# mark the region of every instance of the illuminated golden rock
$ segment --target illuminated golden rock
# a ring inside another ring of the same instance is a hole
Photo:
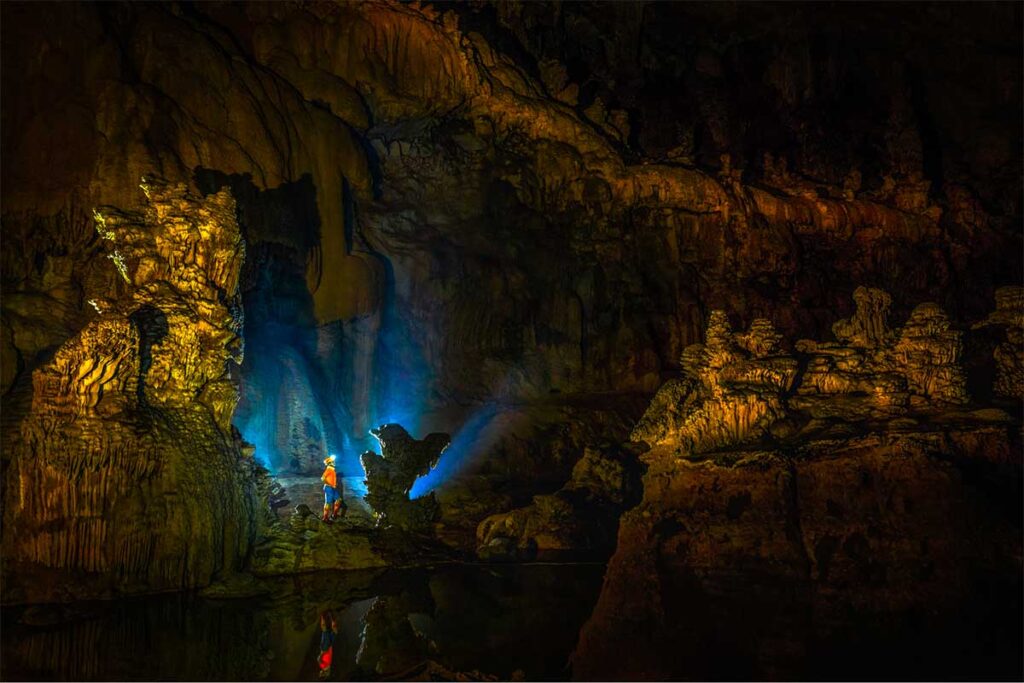
[[[820,343],[802,339],[796,344],[801,360],[782,352],[783,340],[768,320],[756,319],[746,333],[734,334],[723,311],[713,311],[708,322],[705,344],[686,347],[682,357],[682,378],[664,384],[631,434],[633,439],[655,445],[674,445],[682,455],[693,455],[764,438],[773,424],[798,412],[811,417],[858,421],[902,415],[910,411],[933,411],[967,402],[965,379],[959,362],[962,350],[961,333],[952,329],[944,312],[932,303],[918,305],[903,328],[891,332],[886,321],[891,299],[883,290],[860,288],[855,292],[856,315],[833,325],[839,343]]]
[[[724,312],[714,310],[709,317],[705,344],[688,347],[683,353],[683,374],[692,381],[685,386],[675,382],[662,388],[632,433],[632,439],[653,445],[675,443],[682,454],[689,455],[758,438],[764,434],[771,423],[785,415],[782,393],[788,392],[797,372],[797,362],[793,358],[778,354],[782,340],[768,320],[757,319],[746,333],[736,334],[732,332]],[[680,406],[678,397],[685,396]]]
[[[112,416],[134,408],[137,401],[137,387],[140,366],[138,354],[139,336],[135,327],[126,318],[113,317],[90,324],[73,344],[66,344],[58,350],[51,364],[36,371],[33,375],[34,386],[32,409],[35,414],[65,415],[70,418]]]
[[[925,303],[916,307],[907,322],[899,332],[898,338],[891,350],[891,356],[895,364],[906,378],[912,400],[922,400],[926,404],[963,404],[968,402],[965,379],[960,364],[962,349],[961,333],[951,328],[948,318],[939,306],[933,303]]]
[[[961,365],[962,333],[951,328],[947,316],[935,303],[920,304],[903,327],[895,331],[888,329],[887,318],[891,297],[881,290],[858,288],[854,296],[858,308],[853,318],[835,323],[833,330],[840,343],[820,343],[804,340],[798,343],[798,349],[809,355],[807,366],[795,395],[789,401],[790,407],[806,411],[815,418],[862,419],[892,417],[913,410],[935,411],[945,406],[964,404],[968,399],[965,380]]]
[[[201,12],[226,29],[213,37],[174,17],[171,6],[141,4],[127,10],[132,19],[111,26],[91,4],[49,12],[22,12],[23,38],[10,42],[18,58],[38,50],[67,63],[57,75],[47,70],[50,59],[22,58],[25,69],[11,71],[11,91],[25,93],[10,117],[27,123],[4,192],[5,238],[45,257],[48,286],[5,291],[4,314],[15,352],[2,354],[7,382],[83,325],[82,302],[126,285],[117,268],[96,267],[87,241],[74,239],[94,205],[128,206],[145,169],[156,168],[175,181],[195,182],[205,173],[248,179],[255,193],[269,193],[309,182],[311,238],[295,257],[304,268],[316,324],[366,325],[382,313],[392,278],[396,304],[422,329],[422,339],[449,392],[473,383],[490,392],[514,371],[516,393],[656,390],[664,365],[700,336],[703,312],[735,303],[744,320],[769,313],[780,330],[804,329],[831,305],[830,294],[818,288],[820,264],[835,261],[837,272],[888,283],[910,268],[918,290],[945,286],[951,274],[927,267],[949,238],[926,214],[906,213],[855,192],[846,201],[812,187],[785,193],[737,181],[733,167],[724,183],[711,171],[626,156],[616,140],[637,123],[613,108],[602,130],[561,97],[574,89],[556,62],[542,65],[539,82],[481,36],[430,5],[366,2],[310,7],[292,4],[204,5]],[[563,264],[539,258],[524,216],[542,216],[567,227],[565,243],[554,240]],[[791,284],[814,293],[804,317],[784,305]],[[467,269],[464,288],[449,279],[449,258],[431,244],[446,244]],[[779,157],[764,166],[768,178],[800,175]],[[775,295],[732,296],[763,280]],[[11,257],[3,265],[28,280],[33,268]],[[651,301],[654,310],[641,313],[630,302],[635,291]],[[693,163],[693,128],[679,125],[689,157]],[[63,108],[43,106],[52,92],[62,92]],[[37,160],[67,157],[67,165],[55,170]],[[961,274],[985,255],[977,254],[955,266]],[[65,36],[59,50],[46,41],[52,33]],[[625,238],[624,225],[636,226],[636,244]],[[487,220],[492,209],[512,223]],[[453,336],[460,344],[425,342]],[[488,266],[496,257],[507,276]],[[612,322],[618,308],[633,312]]]
[[[146,185],[147,203],[141,211],[101,210],[102,230],[122,259],[128,285],[126,293],[96,302],[97,316],[58,349],[52,360],[33,372],[32,404],[9,447],[10,467],[4,483],[5,599],[12,600],[51,600],[200,586],[240,565],[261,522],[258,471],[231,431],[230,418],[238,397],[228,371],[241,357],[238,277],[244,250],[235,217],[234,201],[226,190],[202,200],[190,195],[183,186]],[[38,571],[76,580],[45,582],[25,580]]]
[[[839,321],[832,326],[833,333],[839,341],[850,346],[862,348],[874,348],[886,342],[889,335],[887,320],[891,304],[891,297],[882,290],[863,287],[858,287],[853,296],[856,306],[856,313],[851,319]]]

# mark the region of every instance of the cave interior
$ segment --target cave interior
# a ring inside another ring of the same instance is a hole
[[[663,680],[1022,679],[1024,305],[1022,4],[1005,2],[876,3],[450,1],[39,3],[9,0],[2,11],[0,371],[2,526],[0,680]]]

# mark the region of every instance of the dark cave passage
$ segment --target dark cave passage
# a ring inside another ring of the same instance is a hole
[[[360,472],[359,454],[376,446],[368,431],[371,426],[397,421],[417,431],[431,388],[426,360],[407,329],[406,319],[396,311],[393,280],[386,257],[375,255],[386,275],[382,282],[354,282],[355,291],[339,291],[334,296],[357,298],[368,295],[358,288],[379,287],[380,309],[346,321],[317,321],[311,292],[321,285],[315,262],[322,248],[316,194],[333,188],[316,188],[308,175],[298,182],[263,191],[256,188],[249,177],[229,176],[207,169],[196,169],[197,183],[206,195],[228,185],[238,202],[239,223],[246,240],[246,259],[241,276],[244,322],[245,357],[240,369],[240,401],[233,420],[244,438],[256,447],[256,458],[274,474],[318,474],[328,453],[338,455],[342,472]],[[346,239],[351,250],[352,210],[346,209]]]

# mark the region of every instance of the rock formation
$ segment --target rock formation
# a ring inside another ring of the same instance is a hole
[[[968,399],[960,359],[962,347],[960,332],[952,329],[945,313],[933,303],[918,305],[903,328],[894,332],[889,330],[886,320],[891,299],[884,291],[859,288],[855,293],[857,311],[853,318],[836,323],[833,329],[839,343],[823,344],[805,340],[797,343],[798,350],[810,356],[806,371],[791,403],[794,408],[806,411],[815,418],[834,416],[862,418],[893,416],[912,411],[926,410],[965,404]]]
[[[781,338],[768,320],[755,320],[746,334],[732,334],[724,312],[714,310],[709,319],[705,344],[687,347],[682,358],[683,377],[666,382],[634,430],[631,438],[655,445],[674,444],[681,454],[690,456],[770,438],[792,438],[792,425],[813,420],[861,421],[934,411],[967,404],[966,384],[961,365],[961,333],[952,329],[945,313],[936,304],[922,304],[915,308],[905,326],[893,332],[886,323],[891,299],[883,290],[861,288],[854,293],[856,315],[833,326],[837,342],[798,341],[796,356],[781,352]]]
[[[265,537],[259,530],[270,485],[230,422],[274,470],[312,471],[326,451],[357,454],[370,425],[493,400],[516,404],[524,415],[564,413],[481,454],[482,470],[535,487],[521,497],[493,495],[502,507],[521,506],[586,455],[568,487],[510,515],[509,539],[541,536],[540,546],[603,545],[625,503],[618,501],[619,459],[593,435],[634,416],[632,405],[662,387],[633,436],[691,459],[830,436],[965,411],[958,329],[984,316],[996,287],[1021,280],[1019,74],[1015,7],[902,9],[842,8],[823,14],[797,7],[783,20],[765,9],[659,3],[407,3],[375,0],[357,3],[3,4],[2,300],[0,322],[5,559],[22,578],[47,568],[90,570],[106,592],[197,586],[247,556],[269,574],[344,563],[349,541],[376,562],[370,541],[327,537],[303,516]],[[374,499],[396,523],[421,528],[437,515],[430,498],[407,503],[407,474],[372,456]],[[1012,323],[996,355],[1001,395],[1020,396],[1020,324]],[[135,215],[140,178],[155,170],[172,185],[144,183],[152,208]],[[5,587],[15,599],[58,597],[40,581],[35,594],[18,580]],[[602,508],[600,528],[568,529],[593,503]],[[1001,290],[998,309],[1014,319],[1015,295]],[[899,294],[893,301],[874,289],[848,294],[861,281]],[[822,339],[839,316],[835,342],[782,342]],[[906,326],[887,328],[888,307]]]
[[[106,207],[95,211],[95,231],[123,285],[90,302],[95,315],[32,374],[31,406],[13,435],[5,437],[4,524],[5,600],[46,600],[197,587],[239,568],[264,521],[266,476],[244,450],[230,422],[238,394],[229,374],[242,357],[238,280],[244,252],[229,192],[198,199],[182,186],[143,182],[144,207],[136,212]]]
[[[986,454],[1014,453],[1019,467],[1020,446],[1000,424],[974,424],[962,430],[892,434],[878,432],[850,439],[810,442],[797,451],[732,451],[726,459],[695,462],[654,459],[644,481],[644,501],[621,518],[618,541],[595,612],[583,630],[572,664],[575,678],[675,679],[686,675],[712,676],[694,665],[710,661],[700,648],[721,648],[734,658],[720,663],[718,671],[774,671],[787,676],[799,674],[813,657],[806,644],[842,637],[844,625],[863,617],[873,624],[913,622],[915,613],[947,614],[980,599],[973,587],[978,581],[1009,589],[1020,572],[1020,533],[1010,511],[1017,509],[1020,496],[972,472]],[[742,621],[742,634],[732,631]]]
[[[834,324],[835,342],[799,341],[795,355],[785,352],[782,338],[767,320],[755,320],[747,333],[734,334],[723,311],[711,312],[704,344],[687,347],[682,357],[682,377],[668,380],[632,432],[632,438],[654,447],[640,458],[653,468],[644,478],[644,505],[624,516],[642,527],[619,531],[617,555],[637,536],[651,542],[662,537],[662,524],[688,529],[707,515],[721,506],[728,526],[754,505],[754,527],[733,540],[739,552],[764,556],[766,562],[784,561],[764,536],[778,535],[779,550],[792,541],[798,511],[784,511],[795,491],[786,492],[794,476],[833,448],[842,448],[854,459],[859,452],[875,454],[887,448],[886,430],[921,432],[903,442],[920,460],[932,447],[948,458],[973,458],[995,463],[1013,462],[1011,440],[1002,425],[1012,418],[998,410],[963,412],[967,399],[960,362],[961,336],[935,304],[919,304],[904,327],[893,331],[886,324],[891,298],[881,290],[861,288],[855,292],[856,311],[853,317]],[[571,505],[572,482],[561,493],[538,497],[533,506],[488,518],[477,532],[484,555],[523,546],[528,539],[562,549],[593,547],[578,531],[591,517]],[[759,480],[780,498],[771,503],[751,497],[750,484],[732,486],[728,478],[739,472]],[[709,571],[732,571],[752,560],[732,558],[721,548],[705,556]],[[671,464],[680,457],[704,464],[691,467]],[[798,551],[786,560],[798,569],[802,558]],[[864,475],[873,479],[888,477],[885,471]],[[709,537],[700,544],[719,543]],[[973,428],[956,424],[965,419]]]
[[[671,380],[658,394],[633,434],[655,446],[640,457],[649,467],[643,479],[643,500],[620,519],[617,545],[596,610],[582,632],[573,662],[576,678],[674,678],[703,675],[688,666],[718,626],[688,627],[693,612],[676,608],[683,600],[713,621],[717,610],[731,610],[746,601],[752,616],[747,639],[726,637],[728,650],[749,670],[794,675],[813,658],[801,649],[808,640],[841,637],[844,624],[865,614],[899,623],[923,608],[942,614],[955,613],[978,599],[977,582],[1011,586],[1020,578],[1019,485],[1022,461],[1019,429],[1010,415],[998,409],[969,410],[960,360],[961,337],[936,304],[919,304],[901,329],[889,330],[886,321],[891,298],[884,291],[861,288],[855,293],[856,315],[833,326],[837,343],[798,342],[796,356],[756,357],[778,348],[778,338],[760,321],[744,336],[731,333],[722,313],[711,313],[705,344],[684,355],[684,379]],[[760,601],[798,601],[792,610],[765,609]],[[633,654],[627,659],[614,654],[624,647]]]
[[[781,339],[769,321],[760,319],[753,322],[747,334],[734,335],[723,311],[712,311],[704,345],[693,345],[684,350],[682,362],[684,378],[689,384],[682,396],[678,383],[670,384],[654,402],[633,433],[633,439],[658,444],[670,440],[678,441],[682,452],[693,453],[742,442],[763,433],[767,426],[783,416],[782,395],[789,390],[797,371],[796,360],[780,355],[779,343]],[[683,399],[681,403],[671,401],[676,395]]]
[[[305,506],[300,505],[286,520],[273,523],[254,547],[248,569],[255,577],[289,576],[333,570],[358,570],[382,568],[396,564],[394,556],[390,556],[371,529],[363,528],[358,525],[326,524]]]
[[[1002,328],[1006,339],[996,347],[993,354],[996,365],[995,394],[1007,398],[1024,398],[1024,287],[1005,287],[995,290],[996,310],[983,321],[974,325],[974,329],[989,327]]]
[[[689,20],[692,9],[649,6],[608,25],[582,6],[570,8],[565,49],[579,64],[560,70],[559,40],[539,40],[564,23],[549,16],[555,6],[503,6],[493,30],[475,30],[486,11],[369,1],[337,6],[121,6],[110,12],[81,4],[62,12],[11,6],[6,15],[18,38],[9,42],[7,62],[26,65],[7,74],[9,120],[25,135],[5,140],[6,234],[40,255],[41,273],[23,263],[4,263],[19,286],[7,288],[3,331],[5,388],[48,345],[60,343],[106,283],[76,251],[81,219],[94,205],[122,205],[147,169],[212,190],[230,185],[238,198],[254,274],[264,270],[272,324],[286,321],[309,333],[311,370],[343,396],[354,425],[314,425],[327,441],[348,430],[360,434],[381,418],[370,395],[388,372],[387,341],[406,336],[425,367],[439,369],[423,394],[478,400],[498,395],[531,399],[560,392],[655,391],[687,346],[699,341],[704,311],[726,309],[746,320],[769,316],[787,337],[818,336],[841,300],[836,293],[868,279],[917,301],[941,291],[943,307],[959,315],[1016,274],[1019,236],[1002,234],[1020,204],[973,201],[961,178],[932,178],[927,204],[946,191],[955,228],[892,191],[876,192],[875,164],[910,184],[922,163],[920,113],[907,102],[909,71],[900,68],[875,85],[893,101],[871,114],[872,139],[889,139],[883,159],[863,159],[866,140],[854,144],[791,112],[832,109],[818,100],[852,89],[837,72],[811,73],[807,55],[789,50],[795,37],[770,17],[700,17],[722,31],[665,42],[663,20]],[[773,139],[753,141],[728,112],[754,90],[771,106]],[[745,76],[727,79],[717,40],[728,53],[733,29],[772,54],[766,82],[761,61],[741,52],[726,62]],[[22,319],[26,296],[58,303],[30,326]],[[292,407],[292,396],[260,396],[268,390],[243,380],[243,393]],[[610,62],[599,36],[607,33],[612,45],[637,44]],[[721,154],[729,154],[731,175],[744,166],[736,182],[718,180]],[[282,420],[283,445],[307,415],[293,407],[295,419]],[[495,37],[509,33],[522,39],[523,53],[507,52]],[[637,58],[671,52],[686,76],[658,61]],[[873,25],[860,15],[839,25],[863,33]],[[981,128],[943,119],[952,136]],[[988,167],[992,159],[972,152],[967,167]],[[973,93],[981,85],[957,72],[955,82]],[[572,83],[581,64],[594,68],[586,83]],[[861,184],[845,183],[851,166],[863,167]],[[901,15],[907,33],[921,38],[920,26]],[[821,20],[799,13],[793,21],[816,28]],[[68,35],[59,48],[50,46],[47,34]],[[1008,146],[984,144],[998,158]],[[946,153],[977,148],[966,140]],[[983,192],[997,194],[986,171]],[[654,107],[639,119],[631,107]],[[782,187],[803,178],[803,190]],[[797,150],[778,149],[791,138]]]
[[[606,446],[602,449],[587,447],[573,469],[570,479],[558,492],[534,496],[531,505],[490,516],[481,522],[477,530],[477,554],[481,559],[505,561],[533,557],[537,551],[590,551],[609,552],[614,546],[617,520],[623,511],[635,505],[639,501],[641,466],[636,454],[642,449],[634,446],[622,448]]]
[[[386,424],[370,431],[380,443],[381,455],[370,451],[363,453],[360,459],[366,474],[367,493],[365,499],[375,512],[380,526],[397,528],[407,531],[427,531],[441,514],[434,492],[410,501],[409,494],[416,479],[427,474],[435,466],[450,442],[450,436],[442,433],[431,433],[421,440],[413,439],[402,426],[397,424]]]

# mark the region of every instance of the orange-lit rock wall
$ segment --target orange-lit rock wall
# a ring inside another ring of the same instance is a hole
[[[727,160],[717,173],[682,164],[632,160],[601,125],[548,92],[549,86],[448,14],[423,6],[370,2],[335,5],[220,5],[197,8],[74,5],[59,13],[12,7],[8,17],[26,38],[10,41],[7,63],[27,65],[5,75],[11,90],[25,93],[5,105],[5,230],[8,238],[49,256],[53,268],[40,284],[31,268],[9,264],[20,284],[7,290],[54,301],[47,319],[25,330],[13,305],[6,335],[17,357],[4,376],[34,364],[39,349],[60,342],[83,318],[82,302],[108,287],[117,274],[80,259],[69,265],[36,234],[75,240],[94,205],[124,204],[146,172],[189,182],[198,168],[250,177],[257,190],[269,192],[309,176],[315,192],[316,240],[301,248],[316,324],[368,320],[379,314],[391,288],[446,393],[542,395],[547,391],[654,390],[688,345],[698,342],[706,311],[720,307],[748,321],[769,316],[787,335],[816,335],[832,323],[835,306],[849,306],[834,291],[865,282],[902,292],[898,311],[943,289],[941,303],[959,317],[976,288],[946,288],[957,276],[988,277],[987,257],[1012,247],[962,191],[943,208],[927,198],[904,203],[902,184],[878,191],[809,180],[773,162],[755,185]],[[44,39],[46,32],[68,36],[58,46]],[[349,377],[346,392],[358,396],[364,389]],[[343,183],[357,211],[346,211]]]

